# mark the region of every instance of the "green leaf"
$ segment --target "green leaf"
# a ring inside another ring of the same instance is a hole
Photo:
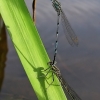
[[[55,80],[52,85],[49,86],[48,82],[51,83],[52,81],[52,77],[49,78],[43,77],[48,72],[44,71],[43,73],[43,69],[45,69],[49,67],[47,64],[50,60],[47,54],[42,42],[40,38],[37,30],[35,25],[32,20],[25,4],[24,0],[0,0],[0,12],[2,17],[9,32],[9,34],[11,38],[17,52],[22,63],[24,69],[34,90],[39,100],[66,100],[66,97],[62,89],[58,80],[55,75]],[[50,72],[47,77],[48,77],[52,74]]]

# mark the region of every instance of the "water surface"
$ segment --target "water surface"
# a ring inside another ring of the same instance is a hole
[[[100,4],[99,6],[100,2],[99,0],[70,0],[60,0],[62,5],[62,7],[69,21],[79,40],[79,46],[77,47],[71,47],[68,43],[66,39],[61,25],[60,24],[59,39],[59,45],[57,59],[57,65],[61,70],[61,72],[64,78],[83,100],[99,100],[100,98],[100,85],[99,87],[100,81]],[[6,65],[5,71],[5,75],[2,87],[2,93],[5,93],[17,95],[21,95],[27,98],[31,98],[28,100],[37,100],[29,82],[21,64],[14,48],[13,47],[12,43],[8,35],[7,34],[8,44],[8,51]],[[53,59],[54,49],[54,43],[56,36],[56,26],[57,16],[55,11],[53,8],[50,0],[46,0],[40,1],[42,0],[37,0],[36,9],[36,25],[42,40],[44,44],[49,56],[51,60]],[[32,0],[26,0],[26,2],[30,11],[30,12],[32,16],[32,11],[31,4]]]

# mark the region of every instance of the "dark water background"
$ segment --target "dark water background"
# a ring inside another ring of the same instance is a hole
[[[79,40],[79,46],[77,47],[71,47],[68,43],[63,32],[62,27],[60,24],[59,41],[59,45],[57,59],[57,65],[60,69],[62,74],[65,79],[76,92],[82,99],[83,100],[100,100],[100,1],[98,0],[60,0],[62,5],[62,7],[69,21]],[[29,100],[37,100],[25,73],[17,55],[10,38],[7,34],[8,53],[7,56],[6,66],[4,70],[4,79],[1,93],[6,96],[10,95],[15,96],[20,98],[22,97],[29,98]],[[53,8],[50,0],[37,0],[36,3],[36,25],[42,40],[44,44],[50,58],[53,59],[54,47],[54,43],[56,36],[56,32],[55,34],[56,28],[56,24],[57,16],[55,11]],[[27,4],[31,14],[32,16],[32,10],[31,6],[32,0],[25,0]]]

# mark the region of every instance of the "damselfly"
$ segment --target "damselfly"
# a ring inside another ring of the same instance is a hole
[[[58,42],[58,36],[59,24],[59,20],[61,16],[62,27],[63,25],[65,35],[70,45],[74,46],[75,44],[77,47],[78,43],[78,39],[76,35],[71,27],[69,22],[62,8],[61,7],[60,1],[59,3],[57,0],[50,0],[52,1],[52,5],[57,13],[58,18],[57,21],[57,25],[56,36],[55,47],[55,51],[54,55],[53,64],[55,63],[55,59],[57,54]]]
[[[51,66],[47,69],[45,70],[49,70],[48,71],[46,75],[47,76],[49,72],[52,72],[53,81],[52,81],[49,85],[49,86],[53,84],[52,83],[54,82],[54,73],[56,75],[60,82],[62,86],[63,87],[64,87],[67,92],[67,94],[70,99],[67,100],[82,100],[80,98],[75,92],[69,85],[67,82],[65,82],[64,78],[62,76],[60,70],[55,66],[56,65],[51,62],[47,63]]]

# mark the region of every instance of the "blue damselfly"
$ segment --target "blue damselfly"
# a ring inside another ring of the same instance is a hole
[[[52,1],[52,5],[57,13],[58,18],[57,21],[57,26],[56,35],[55,48],[54,56],[53,61],[53,65],[55,63],[56,55],[57,55],[58,41],[58,36],[59,24],[59,20],[61,16],[61,20],[65,35],[70,45],[74,46],[74,45],[78,46],[78,39],[76,35],[71,27],[69,22],[62,8],[61,7],[60,1],[59,3],[57,0],[50,0]]]

